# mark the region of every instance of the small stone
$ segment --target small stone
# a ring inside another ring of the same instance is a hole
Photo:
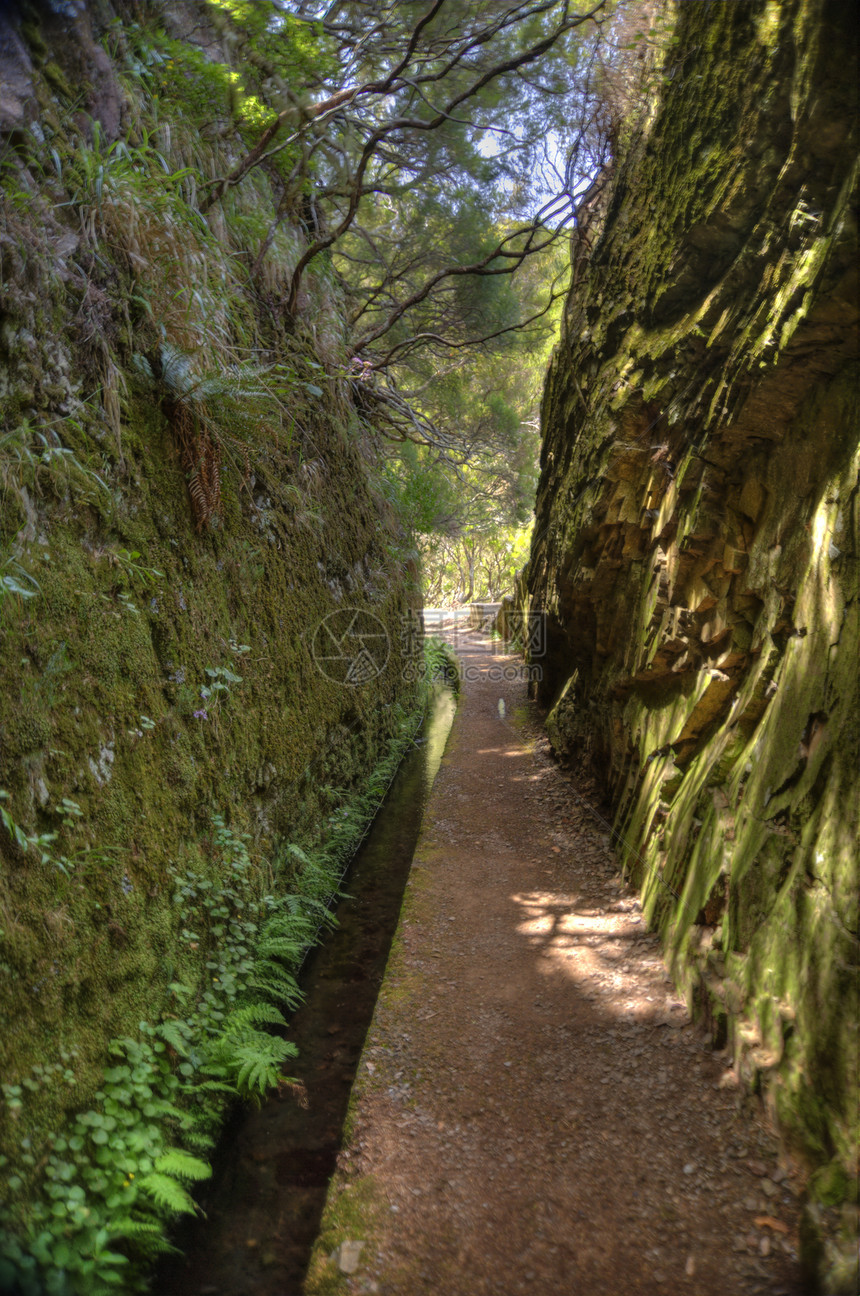
[[[331,1257],[335,1262],[342,1273],[350,1275],[356,1272],[359,1266],[361,1253],[366,1244],[364,1241],[354,1240],[346,1240],[332,1253]]]
[[[696,1267],[695,1258],[691,1252],[687,1257],[685,1264],[685,1274],[689,1277],[694,1276]]]
[[[760,1256],[765,1257],[769,1256],[771,1251],[771,1242],[769,1236],[765,1235],[760,1239],[758,1249]]]
[[[683,1173],[688,1176],[694,1174],[695,1170],[695,1165],[692,1163],[686,1163],[683,1168]]]

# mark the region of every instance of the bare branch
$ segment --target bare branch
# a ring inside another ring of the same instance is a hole
[[[566,286],[557,291],[554,283],[544,307],[527,318],[485,334],[480,337],[456,340],[447,338],[432,332],[419,333],[397,344],[375,362],[374,368],[385,369],[398,359],[402,360],[409,351],[431,342],[451,350],[473,349],[511,333],[523,331],[548,314],[555,302],[565,297],[567,292]]]

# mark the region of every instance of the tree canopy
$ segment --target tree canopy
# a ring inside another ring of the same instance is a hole
[[[348,350],[344,378],[383,463],[383,472],[427,559],[472,572],[460,585],[472,594],[477,551],[502,539],[509,549],[529,514],[536,470],[538,393],[548,347],[569,282],[569,241],[609,167],[615,124],[608,85],[619,69],[607,34],[626,29],[612,0],[478,0],[209,0],[238,52],[247,82],[242,138],[246,144],[229,173],[210,181],[200,210],[208,212],[259,167],[272,180],[276,207],[250,262],[257,273],[274,250],[281,225],[302,230],[282,304],[288,319],[301,316],[308,274],[328,276],[345,308]]]
[[[488,0],[474,5],[450,0],[382,4],[365,0],[330,4],[287,0],[264,5],[223,4],[248,43],[267,50],[276,36],[297,46],[311,36],[319,54],[313,73],[281,88],[286,102],[228,176],[213,185],[203,207],[209,207],[253,169],[289,155],[293,165],[281,169],[279,205],[256,259],[266,256],[275,229],[282,220],[299,218],[308,236],[291,274],[287,309],[296,312],[306,270],[322,257],[333,268],[347,303],[351,347],[366,389],[371,374],[426,381],[428,353],[445,369],[463,349],[485,345],[542,316],[545,300],[525,316],[510,281],[523,262],[550,249],[574,220],[577,200],[605,158],[599,108],[584,90],[607,0],[574,11],[568,0]],[[373,384],[378,412],[402,436],[427,440],[430,424],[384,380]],[[575,148],[565,150],[572,122],[578,123]]]

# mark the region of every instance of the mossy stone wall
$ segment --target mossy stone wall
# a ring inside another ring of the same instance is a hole
[[[857,1233],[858,817],[860,770],[858,691],[858,376],[856,39],[846,6],[821,1],[681,5],[663,73],[647,90],[655,105],[648,127],[630,141],[613,177],[601,230],[590,245],[574,241],[575,283],[546,385],[537,522],[527,577],[529,607],[546,613],[548,636],[542,692],[555,749],[603,775],[615,804],[625,867],[642,888],[650,922],[660,930],[677,976],[750,1085],[761,1093],[812,1171],[805,1232],[808,1279],[831,1291],[853,1291]]]
[[[279,200],[276,174],[256,171],[204,220],[194,184],[229,171],[247,145],[226,101],[212,95],[203,127],[189,115],[186,86],[213,67],[212,86],[230,83],[230,43],[199,5],[28,7],[3,18],[0,193],[0,787],[0,1020],[0,1080],[21,1098],[0,1104],[0,1153],[27,1183],[14,1200],[4,1195],[0,1224],[26,1221],[26,1194],[39,1182],[45,1144],[99,1089],[109,1041],[174,1010],[171,984],[194,994],[208,981],[217,935],[188,932],[172,881],[189,868],[215,880],[225,862],[216,846],[213,815],[247,838],[260,892],[302,890],[300,853],[324,840],[347,802],[419,706],[419,687],[403,668],[402,629],[419,593],[408,538],[381,490],[368,430],[359,424],[345,375],[349,359],[336,291],[325,270],[308,276],[301,319],[282,314],[290,265],[304,236],[300,225],[282,221],[264,266],[249,270]],[[196,524],[174,388],[153,376],[158,356],[178,357],[208,394],[190,408],[206,420],[226,393],[237,423],[222,415],[221,516]],[[320,669],[316,627],[354,606],[389,646],[351,684]]]

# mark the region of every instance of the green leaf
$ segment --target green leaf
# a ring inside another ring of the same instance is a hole
[[[71,1259],[72,1252],[67,1242],[62,1241],[52,1250],[52,1260],[54,1265],[61,1270],[65,1270],[68,1266]]]

